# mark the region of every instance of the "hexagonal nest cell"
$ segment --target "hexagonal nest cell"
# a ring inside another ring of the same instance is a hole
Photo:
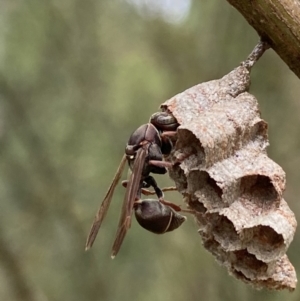
[[[293,290],[296,286],[297,280],[295,270],[285,254],[293,238],[297,224],[294,215],[283,198],[283,192],[285,188],[285,174],[281,167],[268,157],[266,149],[269,143],[267,136],[267,123],[261,118],[257,100],[254,96],[247,92],[250,85],[249,69],[242,65],[222,78],[197,85],[173,97],[162,105],[162,110],[172,113],[179,123],[177,142],[171,155],[165,159],[174,165],[170,170],[170,176],[175,182],[178,189],[183,195],[190,208],[194,210],[204,247],[237,278],[258,288],[285,289]]]

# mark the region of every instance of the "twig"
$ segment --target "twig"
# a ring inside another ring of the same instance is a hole
[[[241,65],[242,65],[248,69],[250,71],[251,69],[254,65],[264,53],[266,50],[270,48],[270,45],[266,42],[262,40],[260,40],[258,44],[255,46],[253,50],[247,58],[246,60],[241,63]]]

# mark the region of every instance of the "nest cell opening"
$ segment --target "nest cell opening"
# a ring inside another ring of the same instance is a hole
[[[211,214],[207,214],[207,219],[208,219],[211,226],[211,231],[216,241],[218,241],[222,247],[226,252],[229,251],[237,250],[240,246],[240,240],[239,236],[236,231],[233,224],[227,217],[215,213]]]
[[[240,272],[241,272],[247,277],[244,273],[243,271],[250,271],[254,274],[259,274],[264,273],[268,270],[268,265],[264,262],[256,258],[255,255],[249,253],[246,249],[235,251],[231,253],[235,256],[233,257],[235,269]]]
[[[175,165],[170,169],[169,170],[169,175],[171,179],[173,179],[176,185],[177,190],[180,192],[184,191],[186,190],[188,186],[186,177],[183,170],[181,169],[179,165]]]
[[[264,249],[266,251],[270,250],[271,251],[277,248],[279,248],[283,247],[284,243],[284,239],[282,235],[277,233],[275,230],[268,226],[260,225],[252,228],[253,234],[253,240],[252,238],[253,245],[260,246],[260,249]]]
[[[178,138],[175,147],[175,152],[174,154],[177,161],[182,162],[192,157],[194,162],[190,162],[190,168],[196,167],[204,162],[205,158],[204,148],[202,147],[201,143],[193,133],[188,130],[179,128],[177,131],[178,135]]]
[[[204,248],[206,249],[214,255],[216,260],[221,264],[225,264],[224,263],[226,260],[226,252],[222,250],[221,246],[220,245],[213,237],[205,235],[205,233],[203,233],[201,234]]]
[[[192,196],[192,198],[191,196],[188,202],[190,208],[194,210],[198,213],[204,214],[208,211],[207,210],[204,205],[203,203],[199,202],[199,201],[196,197]]]
[[[206,171],[192,170],[189,174],[187,179],[188,181],[188,188],[190,192],[194,193],[197,191],[201,191],[201,193],[212,200],[218,199],[221,200],[223,192],[221,188],[217,185],[217,183]]]
[[[275,201],[277,200],[279,196],[274,186],[271,182],[270,178],[268,176],[260,175],[247,175],[249,176],[242,177],[241,180],[240,189],[243,194],[249,195],[253,199],[259,199],[263,201],[264,202],[271,201]]]
[[[262,120],[258,122],[254,125],[255,133],[256,131],[256,136],[258,136],[262,137],[267,140],[267,138],[268,124],[263,120]]]

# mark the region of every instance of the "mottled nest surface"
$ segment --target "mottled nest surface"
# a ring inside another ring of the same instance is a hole
[[[283,192],[285,188],[285,174],[281,167],[268,157],[265,149],[268,145],[267,124],[261,117],[256,98],[247,92],[250,85],[249,69],[242,65],[219,80],[215,80],[197,85],[175,96],[162,105],[162,109],[171,112],[177,119],[180,125],[178,129],[178,138],[172,154],[165,159],[175,164],[170,171],[170,176],[175,182],[179,192],[183,195],[189,207],[195,210],[195,216],[204,247],[215,256],[218,262],[225,266],[232,275],[258,288],[294,290],[297,280],[295,270],[285,253],[293,238],[297,224],[294,215],[283,198]]]

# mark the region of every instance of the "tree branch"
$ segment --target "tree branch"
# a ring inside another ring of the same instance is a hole
[[[262,38],[268,42],[268,43],[295,74],[300,78],[300,2],[292,0],[226,0],[232,5],[242,14],[249,23],[258,33]]]

